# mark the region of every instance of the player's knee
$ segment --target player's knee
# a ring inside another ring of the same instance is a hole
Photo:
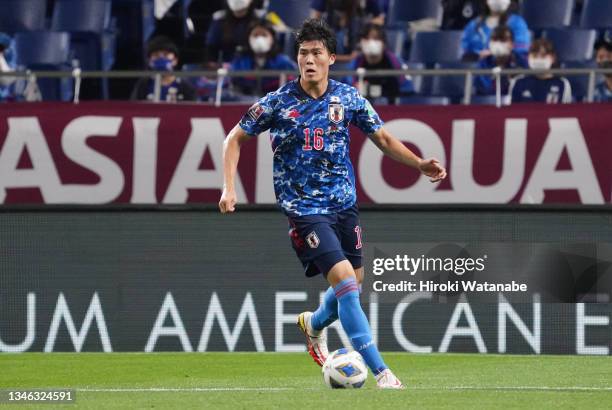
[[[355,273],[356,279],[359,285],[360,285],[363,283],[364,275],[364,268],[362,267],[358,267],[360,268],[355,268]]]
[[[346,279],[352,278],[357,280],[355,271],[350,263],[346,259],[338,262],[328,271],[327,275],[327,279],[330,284],[334,286]]]

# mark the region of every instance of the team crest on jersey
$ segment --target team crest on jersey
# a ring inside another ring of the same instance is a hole
[[[342,122],[344,119],[344,108],[342,104],[339,104],[335,103],[333,104],[329,104],[329,120],[334,123],[338,124]]]
[[[306,237],[306,242],[310,248],[314,249],[318,247],[320,243],[320,241],[315,231],[310,232]]]
[[[264,108],[258,103],[255,103],[248,111],[248,115],[256,122],[259,118],[264,112]]]

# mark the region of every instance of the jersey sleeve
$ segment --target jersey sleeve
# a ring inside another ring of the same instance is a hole
[[[273,113],[272,99],[271,94],[268,94],[252,106],[251,106],[247,112],[242,118],[239,124],[242,129],[249,135],[256,136],[270,128],[272,123]]]
[[[383,123],[379,116],[372,106],[369,101],[362,96],[355,90],[356,105],[352,121],[355,126],[356,126],[367,135],[373,134],[382,127]]]

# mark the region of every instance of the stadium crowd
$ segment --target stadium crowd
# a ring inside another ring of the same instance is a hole
[[[295,27],[307,17],[324,18],[337,34],[338,56],[334,70],[481,68],[492,70],[491,74],[475,76],[473,89],[474,101],[485,101],[500,90],[507,103],[531,102],[564,103],[584,101],[587,93],[588,75],[556,76],[544,71],[553,68],[611,68],[612,57],[612,5],[598,0],[234,0],[179,0],[157,24],[144,46],[143,67],[169,74],[164,74],[158,90],[152,78],[143,78],[130,85],[132,100],[190,101],[214,99],[217,77],[176,77],[171,71],[214,70],[224,68],[233,71],[297,70],[293,43]],[[66,0],[52,0],[45,5],[45,32],[68,32],[70,48],[63,58],[45,62],[30,50],[33,34],[44,33],[39,28],[27,34],[23,29],[4,26],[0,17],[0,72],[25,69],[70,70],[77,65],[84,70],[126,69],[115,56],[106,57],[104,44],[114,27],[102,27],[98,34],[78,27],[62,26],[62,7]],[[464,76],[430,77],[419,78],[402,75],[383,77],[366,75],[361,92],[374,103],[409,103],[412,97],[444,97],[454,103],[462,101]],[[279,87],[279,76],[269,76],[231,76],[222,80],[223,101],[249,101]],[[33,100],[31,89],[15,77],[1,76],[0,81],[0,101]],[[72,82],[68,80],[49,79],[38,83],[43,99],[70,99]],[[598,102],[612,102],[612,74],[597,77],[594,100]],[[84,83],[86,98],[108,98],[107,81]],[[531,75],[498,76],[492,71],[496,68],[528,68],[541,70]],[[164,20],[179,15],[185,30],[164,30]],[[47,34],[41,46],[48,50],[58,47]],[[91,59],[91,41],[98,41],[99,55]],[[336,76],[344,82],[357,84],[357,76]],[[111,1],[99,0],[107,4],[109,14]]]

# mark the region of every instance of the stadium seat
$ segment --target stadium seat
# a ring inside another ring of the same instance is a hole
[[[571,24],[572,14],[574,8],[575,0],[524,0],[521,5],[521,13],[527,23],[528,27],[532,30],[538,30],[550,28],[557,28],[566,27]]]
[[[589,74],[584,74],[582,75],[563,75],[567,78],[571,85],[572,90],[572,94],[575,101],[579,102],[583,101],[586,96],[588,92]],[[597,68],[597,64],[593,61],[587,61],[585,62],[566,62],[561,65],[562,68]]]
[[[465,91],[465,85],[466,75],[452,75],[450,76],[437,76],[433,77],[432,84],[431,95],[449,97],[453,103],[460,103],[463,99]],[[464,63],[460,62],[458,63],[452,63],[436,64],[435,69],[458,69],[477,68],[477,63]]]
[[[386,29],[386,40],[387,46],[395,55],[404,59],[408,59],[410,55],[406,52],[409,50],[409,46],[407,46],[407,40],[408,38],[406,29]]]
[[[408,96],[404,97],[400,97],[399,100],[400,105],[450,105],[451,100],[447,97],[433,96]]]
[[[608,0],[584,0],[584,1],[580,23],[581,28],[608,29],[612,26],[612,1]]]
[[[70,70],[71,66],[70,34],[65,32],[34,31],[30,32],[17,33],[15,36],[15,43],[17,58],[17,65],[23,67],[34,70],[44,70],[49,71]],[[71,78],[56,79],[54,78],[38,78],[38,84],[44,100],[61,100],[66,101],[71,99],[73,82]]]
[[[52,25],[52,29],[60,29],[71,32],[89,32],[100,33],[110,27],[111,9],[111,0],[90,0],[86,1],[76,0],[55,0],[55,5],[53,10]]]
[[[575,61],[582,61],[591,59],[593,55],[594,44],[597,37],[597,30],[575,29],[548,29],[543,32],[543,37],[549,39],[553,44],[560,62]]]
[[[462,31],[436,31],[434,32],[419,32],[415,33],[410,52],[409,62],[420,62],[430,66],[437,63],[450,62],[460,62],[462,53],[461,44]]]
[[[308,18],[310,14],[310,2],[301,0],[270,0],[268,10],[270,12],[275,12],[288,27],[295,29],[301,26],[304,20]]]
[[[0,0],[1,7],[0,18],[0,31],[11,35],[17,32],[26,31],[41,30],[45,30],[46,0]]]
[[[441,25],[443,13],[443,9],[440,0],[390,0],[388,16],[387,20],[389,27],[393,27],[398,28],[406,26],[408,22],[429,18],[435,19],[438,23],[438,27]]]
[[[91,0],[87,1],[71,0],[56,0],[51,26],[53,30],[71,32],[71,43],[75,56],[83,70],[109,70],[114,63],[115,45],[115,34],[110,31],[111,23],[111,0]],[[99,93],[98,86],[84,87],[84,91],[90,91],[92,95],[86,95],[86,97],[94,97]],[[103,98],[108,98],[107,79],[102,79],[101,84]],[[89,84],[98,84],[98,81]]]

